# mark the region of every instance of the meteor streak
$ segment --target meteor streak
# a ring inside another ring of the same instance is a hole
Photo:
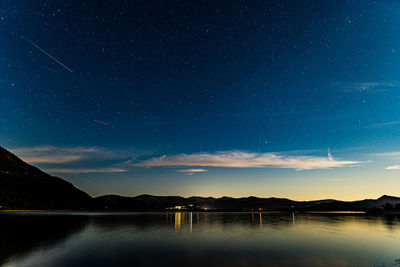
[[[98,120],[93,120],[94,122],[108,126],[110,126],[110,123]]]
[[[40,51],[49,57],[64,68],[72,73],[73,73],[73,70],[72,70],[50,54],[33,42],[29,39],[23,36],[20,37],[32,45]]]

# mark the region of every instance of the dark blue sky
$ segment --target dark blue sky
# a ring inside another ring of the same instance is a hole
[[[31,1],[1,1],[0,13],[0,144],[33,164],[70,181],[94,195],[109,193],[132,195],[143,193],[192,195],[281,196],[303,199],[326,197],[356,198],[394,192],[392,187],[400,185],[397,178],[400,161],[399,75],[400,61],[400,5],[395,1]]]

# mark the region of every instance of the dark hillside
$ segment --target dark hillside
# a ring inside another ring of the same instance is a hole
[[[92,198],[84,192],[76,188],[70,183],[60,178],[49,175],[35,167],[26,163],[10,152],[0,146],[0,207],[8,209],[72,209],[89,208]]]

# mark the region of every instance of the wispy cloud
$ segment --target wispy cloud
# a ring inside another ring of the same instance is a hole
[[[368,156],[377,158],[381,158],[381,160],[385,160],[384,161],[387,165],[388,162],[396,164],[400,159],[400,151],[389,151],[391,152],[375,153],[368,154]],[[385,170],[400,170],[400,165],[391,165],[386,167],[385,166]]]
[[[389,166],[384,169],[388,170],[400,170],[400,165],[392,165],[394,166]]]
[[[37,146],[35,147],[26,147],[10,149],[12,153],[16,154],[20,158],[29,163],[42,163],[57,164],[68,163],[85,160],[86,159],[103,157],[110,154],[111,152],[98,148],[94,147],[67,147],[45,146]]]
[[[110,150],[105,148],[95,147],[85,147],[81,146],[71,147],[62,147],[46,145],[41,146],[13,148],[9,150],[28,163],[33,164],[38,164],[44,172],[64,174],[85,173],[116,173],[127,172],[130,168],[123,162],[128,162],[137,156],[130,149],[122,150]]]
[[[341,82],[333,83],[332,86],[336,88],[338,88],[345,92],[371,92],[369,93],[383,92],[393,88],[399,87],[400,86],[400,82],[398,81],[368,81],[366,82]]]
[[[244,168],[261,167],[286,168],[299,170],[322,169],[326,169],[338,167],[354,166],[363,162],[357,161],[350,161],[334,159],[330,153],[329,153],[328,157],[301,155],[292,156],[279,153],[253,153],[238,151],[220,151],[222,152],[210,153],[204,153],[184,154],[156,157],[134,164],[136,166],[150,167],[167,166],[186,166],[209,167],[221,167]]]
[[[29,156],[25,155],[20,157],[26,162],[34,164],[37,163],[46,163],[53,164],[64,163],[68,163],[78,161],[82,159],[82,156],[78,155],[76,156],[68,155],[64,156],[60,155],[48,156],[33,156],[35,155]]]
[[[365,128],[378,128],[390,126],[396,125],[400,124],[400,121],[391,121],[387,122],[375,123],[368,126]]]
[[[391,158],[396,157],[400,157],[400,151],[391,151],[391,152],[375,153],[369,154],[370,156],[385,157],[390,157],[388,158],[393,157]]]
[[[70,168],[62,168],[48,169],[44,169],[45,172],[54,173],[117,173],[126,172],[129,170],[118,168],[113,168],[109,167],[111,168],[94,168],[86,169],[76,168],[78,169]]]
[[[184,173],[187,175],[193,175],[197,173],[207,172],[207,170],[203,169],[185,169],[181,170],[177,170],[177,172]]]

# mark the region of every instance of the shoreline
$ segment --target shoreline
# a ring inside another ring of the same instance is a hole
[[[231,211],[225,210],[166,210],[0,210],[0,214],[3,213],[65,213],[101,213],[105,214],[110,213],[121,213],[119,214],[128,213],[173,213],[180,212],[184,213],[189,212],[214,213],[267,213],[271,214],[276,213],[284,213],[309,214],[367,214],[371,215],[371,213],[364,211],[311,211],[258,211],[244,211],[236,210],[238,211],[230,210]],[[372,213],[375,215],[388,214],[386,213]],[[399,212],[390,214],[400,214],[400,210]]]

